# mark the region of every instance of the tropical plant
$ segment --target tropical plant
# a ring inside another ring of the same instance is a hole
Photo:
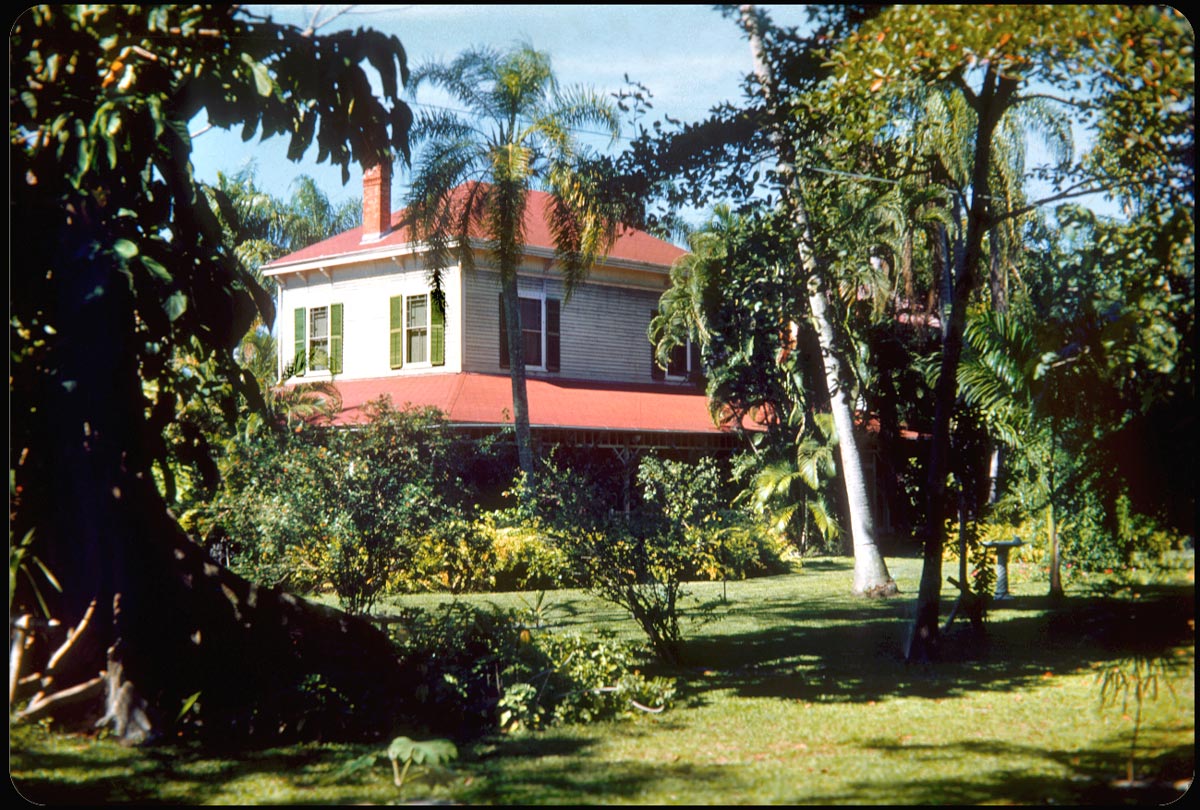
[[[1031,207],[1088,194],[1113,192],[1130,199],[1180,202],[1180,180],[1191,176],[1190,160],[1184,155],[1192,142],[1190,89],[1195,74],[1190,35],[1179,13],[1160,7],[1102,13],[1091,7],[1077,7],[1070,14],[998,6],[988,7],[889,8],[879,12],[830,50],[831,81],[824,85],[824,99],[812,99],[817,108],[836,111],[861,130],[853,141],[866,147],[881,138],[896,144],[898,104],[920,92],[915,88],[942,88],[960,97],[976,116],[966,138],[972,148],[962,193],[961,236],[953,253],[953,272],[948,278],[941,361],[926,482],[928,536],[910,657],[927,657],[936,645],[942,550],[949,504],[945,494],[951,459],[950,427],[956,413],[957,376],[969,303],[978,292],[990,234],[1004,220],[1023,216]],[[996,169],[997,145],[1017,108],[1050,94],[1069,102],[1074,124],[1096,126],[1100,147],[1004,183]],[[1006,208],[1016,198],[1006,192],[1033,176],[1051,187],[1044,198]],[[1158,52],[1153,69],[1135,67],[1134,52]],[[1143,184],[1137,172],[1153,154],[1155,183]],[[1117,120],[1125,125],[1120,138],[1112,126]],[[930,26],[930,13],[941,23]]]
[[[585,149],[574,135],[579,127],[599,125],[614,139],[619,131],[616,109],[606,98],[586,88],[559,88],[548,55],[524,45],[504,54],[488,48],[470,49],[448,64],[430,63],[415,70],[409,83],[413,93],[425,84],[444,89],[468,110],[465,114],[445,109],[424,109],[418,117],[410,137],[418,150],[407,208],[416,238],[427,243],[434,294],[440,293],[440,274],[455,259],[468,272],[476,267],[474,239],[485,238],[499,273],[513,390],[513,416],[520,468],[532,479],[535,474],[530,433],[517,277],[525,242],[525,217],[531,191],[541,188],[550,194],[545,212],[567,296],[614,241],[619,213],[606,205],[595,174],[584,168]]]
[[[828,414],[816,414],[814,420],[817,432],[800,440],[794,458],[775,461],[762,466],[753,476],[748,487],[738,497],[737,501],[747,501],[757,514],[769,515],[773,528],[796,543],[802,552],[812,549],[830,551],[829,545],[836,543],[841,533],[835,510],[826,496],[830,482],[835,477],[836,469],[833,448],[837,440]],[[817,537],[810,540],[810,522]]]

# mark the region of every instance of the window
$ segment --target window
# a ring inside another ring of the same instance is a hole
[[[698,368],[692,368],[693,353],[692,342],[689,338],[685,343],[672,349],[666,371],[666,379],[687,379],[693,371],[699,372]]]
[[[416,295],[408,297],[406,342],[408,359],[410,363],[423,363],[428,361],[428,295]]]
[[[674,347],[669,356],[666,370],[659,366],[656,351],[656,346],[652,343],[650,347],[651,363],[651,377],[655,380],[682,380],[695,381],[699,379],[702,372],[699,345],[688,338],[684,343]],[[651,313],[651,321],[659,315],[658,311],[654,309]]]
[[[518,300],[520,305],[520,319],[523,341],[523,351],[526,366],[542,367],[542,300],[538,299],[522,298]]]
[[[294,313],[294,376],[301,376],[308,370],[335,373],[342,372],[342,348],[343,304],[308,308],[295,308]]]
[[[445,364],[445,316],[443,308],[431,294],[421,294],[408,297],[406,302],[404,295],[390,297],[390,329],[389,336],[390,368],[395,369],[403,368],[404,362],[441,366]]]
[[[549,298],[519,297],[519,304],[523,352],[526,368],[556,372],[560,370],[561,341],[560,336],[560,300]],[[507,333],[507,326],[502,295],[499,306],[499,351],[501,368],[510,368],[510,362]]]
[[[328,370],[329,325],[328,307],[315,307],[310,309],[309,368],[315,371],[321,371]]]

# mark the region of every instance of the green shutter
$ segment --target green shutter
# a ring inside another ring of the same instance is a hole
[[[390,300],[390,364],[393,369],[401,368],[403,364],[403,296],[392,296]]]
[[[560,302],[555,299],[547,298],[545,302],[546,312],[546,356],[545,361],[547,372],[560,372]]]
[[[431,296],[430,341],[430,352],[431,366],[441,366],[445,364],[445,316],[442,304],[438,301],[436,296]]]
[[[331,304],[330,318],[329,369],[332,374],[342,373],[343,335],[343,304]]]
[[[306,335],[307,313],[305,308],[295,308],[294,313],[294,355],[293,362],[294,368],[293,372],[294,376],[303,376],[307,365],[306,358]]]

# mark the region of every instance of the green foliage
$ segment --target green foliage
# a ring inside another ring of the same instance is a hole
[[[450,518],[436,521],[418,540],[411,565],[417,575],[427,582],[431,581],[455,594],[491,590],[495,585],[497,557],[494,542],[494,535],[478,522]]]
[[[567,560],[562,549],[552,536],[534,527],[518,526],[495,528],[493,549],[495,558],[494,578],[496,590],[502,591],[543,589],[557,587],[570,580]]]
[[[578,634],[558,635],[531,627],[516,611],[473,607],[463,602],[450,602],[430,611],[406,610],[397,642],[409,682],[396,685],[412,697],[411,723],[465,737],[497,730],[509,732],[567,722],[593,722],[631,714],[636,710],[658,712],[669,706],[675,694],[674,685],[663,679],[645,679],[636,671],[640,656],[629,646],[604,635],[588,639]]]
[[[280,148],[297,160],[315,144],[319,161],[338,165],[348,180],[351,166],[407,154],[411,110],[399,97],[408,66],[399,40],[366,29],[322,36],[258,16],[239,5],[40,5],[24,9],[10,31],[9,157],[11,232],[41,235],[12,242],[10,277],[11,519],[15,538],[35,529],[36,552],[64,586],[47,607],[67,624],[76,622],[93,599],[110,611],[114,590],[160,594],[155,578],[168,576],[151,544],[170,542],[175,465],[194,466],[203,487],[213,484],[209,427],[235,425],[240,410],[263,407],[256,380],[237,363],[235,347],[257,318],[269,325],[275,316],[271,298],[222,239],[220,202],[213,206],[193,174],[191,123],[238,129],[246,140],[281,136]],[[173,667],[155,667],[158,644],[122,635],[130,650],[143,648],[145,665],[174,678]],[[103,652],[122,632],[118,622],[101,622],[93,647]],[[212,419],[180,420],[184,411],[201,403]],[[37,601],[21,587],[14,601],[19,608]],[[148,627],[130,608],[131,626]],[[221,657],[219,643],[205,656]]]
[[[737,497],[737,501],[746,502],[756,514],[766,517],[774,530],[795,544],[803,552],[813,549],[835,551],[842,532],[828,494],[836,474],[834,450],[837,440],[829,414],[817,414],[812,421],[815,428],[797,442],[795,458],[770,462],[760,458],[746,458],[749,463],[742,473],[751,475],[748,485]]]
[[[42,587],[34,573],[40,573],[42,579],[56,591],[61,591],[61,586],[53,574],[32,550],[34,530],[30,529],[19,542],[14,543],[10,535],[9,616],[15,618],[12,610],[14,597],[17,591],[19,578],[26,581],[45,618],[52,618],[50,611],[42,592]]]
[[[416,582],[460,589],[480,584],[488,569],[490,543],[486,534],[464,518],[474,498],[460,475],[471,456],[457,453],[442,416],[435,409],[394,409],[386,399],[366,405],[367,421],[353,430],[332,430],[302,425],[293,429],[264,431],[231,440],[221,463],[225,474],[221,489],[197,519],[197,531],[211,542],[229,543],[233,567],[257,581],[309,590],[331,585],[347,611],[365,613],[389,585],[410,588]]]
[[[567,531],[580,527],[594,527],[604,525],[617,505],[615,493],[606,489],[602,480],[603,471],[571,459],[561,462],[557,448],[541,460],[537,475],[531,478],[523,471],[519,471],[505,496],[512,500],[512,506],[496,515],[499,522],[514,526],[525,526],[550,532]]]
[[[679,618],[685,577],[719,557],[712,530],[718,526],[721,497],[718,470],[710,458],[693,465],[648,456],[642,460],[638,475],[645,507],[629,521],[614,521],[604,528],[582,528],[560,538],[573,570],[587,589],[629,611],[647,636],[652,646],[661,659],[675,664],[679,659]]]
[[[547,685],[553,694],[553,718],[556,723],[586,723],[616,716],[632,716],[639,712],[659,712],[671,706],[676,696],[676,684],[665,678],[646,679],[639,672],[639,661],[632,648],[603,633],[593,634],[568,633],[559,635],[549,634],[539,637],[537,642],[547,655],[555,671],[555,678]]]
[[[457,747],[450,740],[440,739],[417,741],[404,736],[393,739],[385,753],[393,766],[394,780],[396,788],[402,788],[410,766],[414,764],[421,765],[434,769],[441,768],[458,757]],[[398,765],[403,761],[403,769]]]

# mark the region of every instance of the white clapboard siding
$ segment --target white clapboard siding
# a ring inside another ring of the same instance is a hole
[[[354,379],[409,374],[461,371],[462,292],[457,269],[443,273],[443,287],[446,295],[445,364],[441,366],[405,362],[402,369],[392,369],[390,362],[390,298],[397,295],[409,296],[429,293],[428,277],[424,268],[410,258],[405,261],[386,259],[333,269],[328,272],[310,271],[305,274],[287,274],[279,277],[281,288],[276,330],[282,366],[291,363],[294,352],[294,311],[298,306],[308,309],[339,303],[343,305],[343,369],[338,379]],[[305,380],[329,379],[329,373],[308,371],[304,376]]]

